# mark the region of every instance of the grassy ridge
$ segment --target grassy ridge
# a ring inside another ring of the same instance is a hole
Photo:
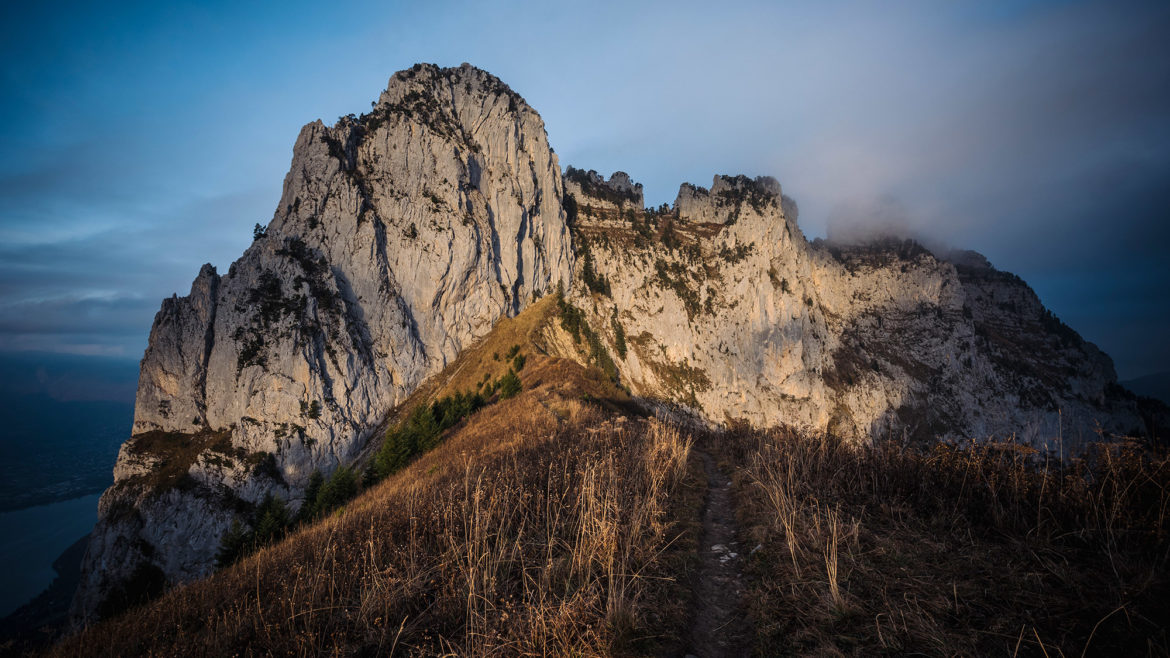
[[[407,654],[673,655],[683,653],[696,606],[694,581],[698,560],[705,478],[687,432],[631,413],[631,400],[587,353],[592,368],[554,354],[573,352],[573,316],[551,295],[499,326],[423,387],[388,420],[386,451],[404,439],[407,449],[384,481],[370,484],[344,506],[202,582],[174,589],[155,602],[88,629],[53,649],[56,655]],[[746,589],[743,613],[750,618],[758,655],[1169,655],[1170,456],[1136,443],[1097,446],[1080,458],[1056,462],[1017,444],[916,447],[886,444],[858,447],[829,436],[807,436],[781,429],[705,434],[702,444],[733,477]],[[524,380],[515,398],[493,394],[509,371]]]
[[[583,404],[575,390],[601,394],[609,380],[572,362],[540,356],[530,368],[539,384],[515,397],[479,411],[406,469],[363,493],[343,510],[203,582],[175,589],[153,604],[90,629],[56,648],[57,655],[227,654],[246,646],[253,653],[318,654],[382,653],[429,654],[658,655],[682,652],[695,605],[692,597],[705,480],[685,433],[656,421],[625,417],[604,402]],[[1099,447],[1085,458],[1046,463],[1035,451],[1009,444],[918,449],[888,444],[859,448],[836,439],[775,430],[706,435],[703,443],[733,475],[747,588],[744,602],[758,655],[1167,655],[1170,614],[1166,562],[1170,547],[1170,458],[1133,443]]]
[[[761,654],[782,646],[784,654],[857,655],[918,653],[929,655],[1168,655],[1170,583],[1166,568],[1170,539],[1170,458],[1135,444],[1098,446],[1082,460],[1048,461],[1029,448],[1007,443],[959,448],[941,445],[923,451],[890,444],[858,449],[830,437],[818,439],[778,430],[725,436],[718,448],[736,472],[741,521],[757,550],[748,561],[749,603]]]
[[[532,375],[547,382],[478,412],[430,452],[351,502],[345,509],[203,581],[175,589],[153,603],[84,631],[55,648],[58,655],[229,655],[246,646],[251,652],[302,655],[398,652],[417,655],[507,653],[602,655],[673,650],[685,629],[687,587],[672,577],[694,551],[693,510],[672,503],[688,477],[689,440],[660,422],[624,418],[558,393],[562,387],[590,388],[591,377],[576,364],[547,359]]]

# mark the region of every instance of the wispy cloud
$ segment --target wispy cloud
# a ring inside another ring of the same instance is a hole
[[[279,10],[228,3],[101,6],[78,3],[8,3],[0,15],[0,348],[79,349],[77,345],[142,345],[159,298],[184,291],[204,260],[224,267],[247,245],[251,225],[270,217],[299,125],[364,109],[392,72],[418,61],[472,62],[501,76],[541,112],[562,163],[609,171],[623,169],[645,184],[648,203],[670,202],[682,181],[707,183],[715,173],[772,174],[800,202],[802,227],[810,236],[825,235],[830,220],[893,222],[936,241],[982,250],[998,266],[1021,273],[1058,313],[1116,357],[1124,375],[1170,367],[1159,328],[1169,322],[1166,189],[1170,189],[1170,8],[1164,2],[868,3],[678,2],[604,3],[588,7],[542,3],[353,3],[344,8],[295,2]],[[73,336],[69,322],[74,313],[93,314],[92,329]]]

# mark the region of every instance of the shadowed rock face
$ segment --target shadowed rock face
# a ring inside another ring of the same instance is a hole
[[[222,277],[205,265],[187,297],[164,300],[141,366],[133,434],[119,455],[116,483],[103,497],[99,522],[74,608],[75,619],[91,618],[105,596],[146,564],[159,568],[170,582],[202,576],[210,570],[218,540],[240,502],[255,502],[271,491],[295,500],[314,469],[328,470],[351,461],[389,410],[503,317],[515,315],[535,298],[569,282],[573,255],[561,205],[560,169],[538,114],[496,77],[466,65],[452,70],[423,65],[394,75],[369,115],[343,118],[334,126],[310,123],[299,134],[279,205],[266,231]],[[188,449],[164,456],[140,438],[173,432],[166,450],[182,442]],[[163,461],[184,471],[176,481],[157,477]]]
[[[893,240],[852,247],[806,240],[797,225],[797,206],[771,177],[715,176],[710,189],[684,183],[673,208],[646,211],[640,186],[620,171],[606,180],[595,172],[570,169],[563,180],[539,115],[497,78],[467,65],[453,70],[421,65],[394,75],[370,114],[302,128],[274,219],[224,275],[204,265],[187,296],[163,301],[141,367],[133,433],[119,453],[114,486],[103,495],[72,616],[80,624],[163,586],[209,574],[220,538],[232,522],[271,492],[298,505],[310,473],[352,463],[391,409],[504,318],[562,286],[617,363],[623,383],[643,398],[685,406],[711,423],[782,424],[865,439],[893,435],[934,439],[1016,434],[1034,441],[1087,438],[1095,424],[1119,434],[1143,428],[1137,402],[1117,386],[1111,361],[1046,311],[1029,287],[969,251],[940,258],[912,242]]]

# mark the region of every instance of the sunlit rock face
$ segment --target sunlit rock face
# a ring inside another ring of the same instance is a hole
[[[185,580],[210,573],[219,537],[233,519],[232,509],[274,492],[295,502],[313,469],[326,471],[351,461],[389,410],[503,317],[515,315],[536,298],[569,282],[573,256],[562,208],[560,169],[539,115],[496,77],[467,65],[453,70],[421,65],[394,75],[369,115],[344,117],[332,128],[318,121],[305,126],[297,139],[280,203],[267,229],[223,275],[205,265],[187,297],[166,300],[156,319],[142,364],[132,437],[119,454],[116,485],[106,492],[74,612],[77,620],[92,619],[105,597],[120,587]],[[160,477],[164,463],[182,472]]]
[[[1015,276],[995,270],[982,257],[967,251],[940,258],[913,242],[892,239],[851,246],[807,241],[797,225],[797,207],[774,179],[716,176],[710,188],[682,184],[673,209],[645,212],[603,203],[608,196],[565,183],[583,264],[593,265],[592,277],[577,276],[573,296],[606,339],[626,383],[641,396],[675,401],[714,423],[745,421],[758,426],[787,425],[867,440],[877,438],[956,439],[1014,435],[1032,442],[1075,442],[1096,438],[1096,427],[1121,434],[1146,431],[1135,400],[1117,387],[1111,360],[1046,311],[1032,290]],[[618,338],[619,326],[627,349],[622,357]],[[603,282],[590,288],[584,278]]]

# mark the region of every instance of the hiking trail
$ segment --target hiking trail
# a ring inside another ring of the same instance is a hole
[[[707,479],[707,492],[704,503],[700,544],[700,569],[694,589],[695,607],[689,647],[686,655],[701,658],[715,658],[747,655],[751,648],[751,629],[742,607],[742,597],[744,592],[742,568],[750,548],[740,544],[737,534],[735,509],[730,480],[716,465],[714,459],[706,452],[695,450],[695,454],[701,459]]]

